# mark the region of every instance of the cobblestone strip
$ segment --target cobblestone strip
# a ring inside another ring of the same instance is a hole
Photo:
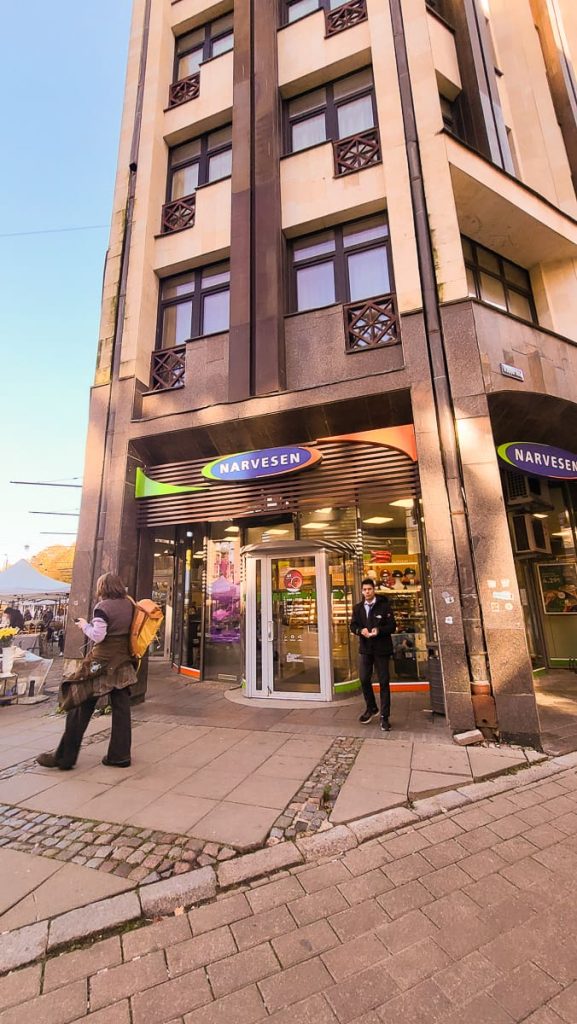
[[[273,845],[286,839],[303,838],[330,826],[329,819],[340,791],[349,775],[363,742],[361,738],[337,737],[317,766],[287,807],[275,822],[269,834],[266,845]]]
[[[0,805],[0,847],[53,859],[79,864],[138,882],[153,882],[229,859],[235,856],[235,851],[228,847],[172,833],[108,823],[99,823],[66,816],[58,816],[6,805]]]

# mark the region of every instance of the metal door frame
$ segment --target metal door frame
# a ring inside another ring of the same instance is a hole
[[[303,542],[294,541],[284,544],[253,545],[242,552],[245,562],[246,599],[245,606],[245,671],[247,696],[258,699],[295,700],[330,702],[333,696],[332,688],[333,672],[329,620],[329,580],[327,550],[322,547]],[[320,693],[276,692],[273,686],[272,585],[271,566],[273,559],[296,557],[314,557],[315,565],[320,689]],[[257,690],[257,644],[256,569],[257,561],[261,562],[261,621],[260,626],[262,687]]]

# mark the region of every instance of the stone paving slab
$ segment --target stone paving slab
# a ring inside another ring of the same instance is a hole
[[[402,808],[380,824],[390,830],[346,852],[328,851],[328,859],[292,867],[268,879],[245,877],[243,888],[181,914],[49,959],[43,972],[32,966],[0,979],[0,1008],[3,1024],[27,1020],[117,1022],[211,1024],[244,1024],[269,1019],[275,1024],[434,1024],[512,1024],[575,1024],[577,999],[577,773],[574,764],[558,763],[508,777],[507,791],[492,782],[473,787],[486,796],[425,820]],[[67,915],[56,928],[38,925],[9,937],[2,945],[3,966],[16,963],[24,944],[30,958],[41,956],[48,943],[77,932],[78,915]],[[115,916],[97,907],[93,910],[105,927]],[[132,895],[116,897],[116,911]],[[536,825],[531,811],[544,817],[543,826]]]

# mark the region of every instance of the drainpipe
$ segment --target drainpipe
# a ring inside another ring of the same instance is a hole
[[[94,594],[97,574],[95,566],[100,566],[105,529],[106,505],[103,495],[111,460],[115,418],[115,401],[119,377],[126,302],[126,294],[130,255],[137,176],[137,165],[141,131],[152,0],[145,0],[139,70],[129,165],[129,175],[122,242],[111,360],[111,375],[107,405],[104,446],[104,456],[99,490],[94,558],[92,564],[90,594]]]
[[[454,408],[450,386],[438,294],[426,199],[404,29],[401,0],[389,0],[409,170],[413,215],[418,248],[418,260],[423,299],[423,309],[429,362],[445,481],[451,517],[453,546],[458,573],[459,595],[462,611],[466,651],[473,695],[492,699],[495,714],[478,589],[472,553],[472,543],[465,496],[463,474],[456,432]],[[483,713],[477,711],[473,700],[476,720],[486,726],[487,720],[486,705]]]

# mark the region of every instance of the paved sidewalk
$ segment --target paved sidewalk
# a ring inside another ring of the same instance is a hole
[[[514,789],[387,834],[325,861],[306,864],[222,894],[220,898],[142,927],[110,935],[82,949],[54,956],[0,979],[1,1024],[91,1022],[98,1024],[240,1024],[269,1020],[273,1024],[490,1024],[574,1024],[577,1019],[577,773],[572,768],[543,781],[516,784]]]

